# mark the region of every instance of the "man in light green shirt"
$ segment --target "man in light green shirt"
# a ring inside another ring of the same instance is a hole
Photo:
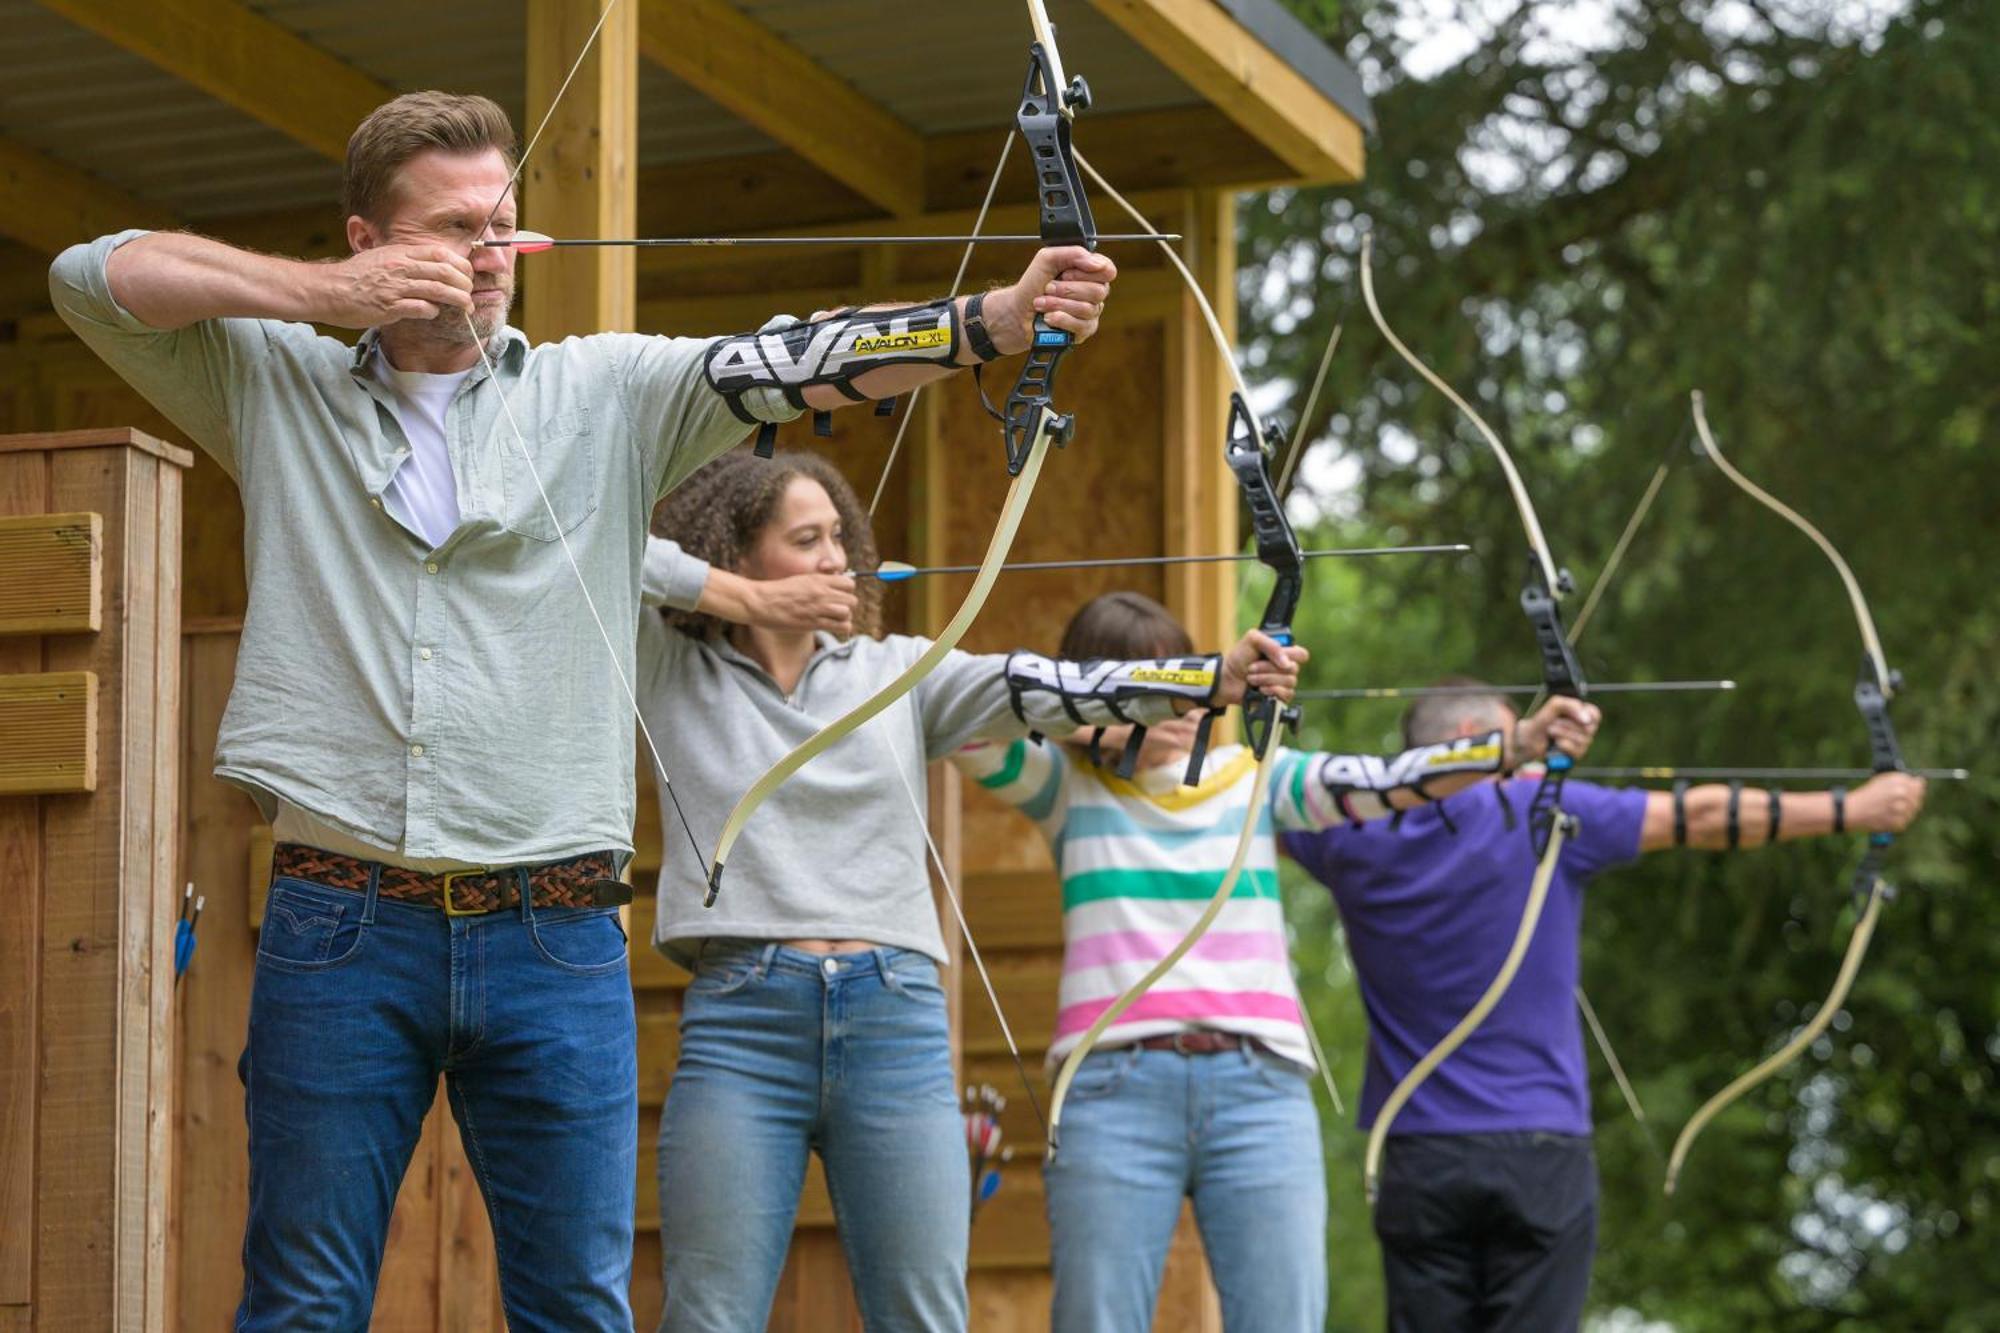
[[[475,244],[513,236],[512,129],[487,99],[420,92],[379,107],[350,140],[343,200],[351,258],[316,264],[250,253],[190,234],[126,232],[68,250],[50,273],[55,306],[81,338],[226,470],[242,492],[249,599],[215,771],[253,794],[279,835],[243,1064],[250,1127],[251,1203],[240,1330],[364,1326],[396,1192],[441,1071],[492,1215],[512,1328],[627,1329],[636,1109],[631,1000],[614,908],[634,818],[633,717],[628,703],[647,522],[656,499],[758,423],[899,393],[978,361],[1026,349],[1036,312],[1080,338],[1094,333],[1114,267],[1077,246],[1039,251],[1018,284],[927,310],[933,351],[765,384],[717,369],[785,346],[783,330],[758,341],[601,334],[535,347],[507,323],[516,251]],[[354,345],[316,332],[313,324],[366,331]]]

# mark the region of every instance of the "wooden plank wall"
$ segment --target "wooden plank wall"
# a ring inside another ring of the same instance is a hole
[[[0,514],[83,513],[100,515],[103,571],[112,607],[98,631],[0,638],[0,672],[90,672],[99,683],[95,793],[0,798],[0,1084],[0,1325],[51,1331],[160,1328],[165,1314],[172,1071],[168,1032],[175,891],[172,832],[178,820],[178,708],[179,564],[182,451],[127,430],[0,438]]]

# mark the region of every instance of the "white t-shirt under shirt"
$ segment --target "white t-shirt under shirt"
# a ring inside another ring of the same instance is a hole
[[[412,449],[385,489],[384,502],[392,516],[435,548],[442,545],[459,524],[460,517],[455,480],[446,443],[445,420],[450,403],[470,371],[436,374],[398,370],[389,364],[386,355],[376,355],[369,364],[374,375],[393,395],[392,409]]]
[[[445,420],[450,403],[470,371],[440,374],[396,370],[379,351],[369,362],[372,374],[392,395],[391,408],[412,450],[396,471],[384,492],[385,507],[401,525],[420,536],[433,550],[443,544],[461,521],[455,481],[446,443]],[[410,859],[394,851],[365,844],[290,802],[281,801],[274,822],[274,838],[281,842],[298,842],[366,860],[384,860],[430,872],[461,868],[464,863],[442,859]]]

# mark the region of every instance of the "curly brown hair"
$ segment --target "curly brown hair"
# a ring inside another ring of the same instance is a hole
[[[780,449],[769,461],[739,447],[701,468],[672,492],[656,512],[652,531],[713,566],[736,572],[774,515],[791,481],[801,477],[818,483],[830,497],[840,520],[849,569],[874,570],[879,562],[868,512],[843,474],[820,454]],[[859,603],[854,620],[856,633],[871,636],[880,632],[882,585],[877,579],[858,580]],[[704,641],[719,638],[729,627],[724,621],[703,613],[663,608],[666,623]]]

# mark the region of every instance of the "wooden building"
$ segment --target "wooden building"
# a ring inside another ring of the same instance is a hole
[[[345,253],[335,199],[348,132],[395,92],[436,86],[493,95],[525,129],[540,117],[600,13],[600,0],[254,0],[0,0],[0,585],[0,1330],[222,1328],[237,1298],[247,1162],[237,1072],[270,839],[251,803],[208,772],[245,602],[239,502],[226,477],[71,337],[48,309],[46,266],[69,243],[128,226],[185,227],[283,254]],[[537,340],[603,329],[711,334],[850,301],[936,295],[951,284],[959,250],[843,245],[842,235],[969,231],[1019,96],[1031,34],[1025,5],[1004,0],[619,0],[524,173],[522,225],[567,237],[812,233],[828,243],[788,250],[608,250],[524,258],[516,320]],[[1048,0],[1066,63],[1096,94],[1074,131],[1079,149],[1161,229],[1185,234],[1180,253],[1230,321],[1238,191],[1359,177],[1367,109],[1356,77],[1274,0]],[[1187,291],[1151,247],[1128,245],[1102,334],[1066,362],[1056,398],[1078,416],[1076,442],[1052,459],[1014,551],[1022,559],[1226,551],[1236,547],[1236,495],[1220,456],[1226,375]],[[938,774],[935,820],[1009,1019],[1036,1065],[1052,1019],[1061,941],[1050,863],[1032,829]],[[481,1203],[441,1099],[403,1189],[376,1311],[382,1329],[498,1329],[491,1242]],[[966,383],[924,394],[877,514],[883,554],[924,563],[977,561],[1007,485],[999,437]],[[963,1080],[1013,1092],[1016,1159],[972,1238],[973,1328],[1045,1328],[1049,1277],[1034,1126],[978,979],[957,968]],[[1233,574],[1224,566],[1012,576],[995,594],[967,646],[1047,645],[1077,602],[1114,585],[1153,591],[1211,643],[1233,630]],[[652,1139],[673,1063],[681,975],[642,946],[633,957],[642,1053],[636,1317],[649,1328],[660,1301]],[[858,1329],[823,1184],[807,1188],[773,1329]],[[1197,1243],[1185,1220],[1163,1294],[1159,1328],[1220,1328]],[[846,413],[827,449],[868,494],[881,479],[895,423]],[[891,600],[893,625],[934,629],[965,595],[965,580],[943,578]],[[646,939],[660,843],[649,790],[642,794],[633,939]],[[172,985],[172,919],[188,881],[208,900],[194,966]],[[1017,151],[985,229],[1034,231],[1033,192]],[[1025,250],[982,251],[967,282],[1014,277]],[[1102,230],[1133,229],[1098,198]]]

